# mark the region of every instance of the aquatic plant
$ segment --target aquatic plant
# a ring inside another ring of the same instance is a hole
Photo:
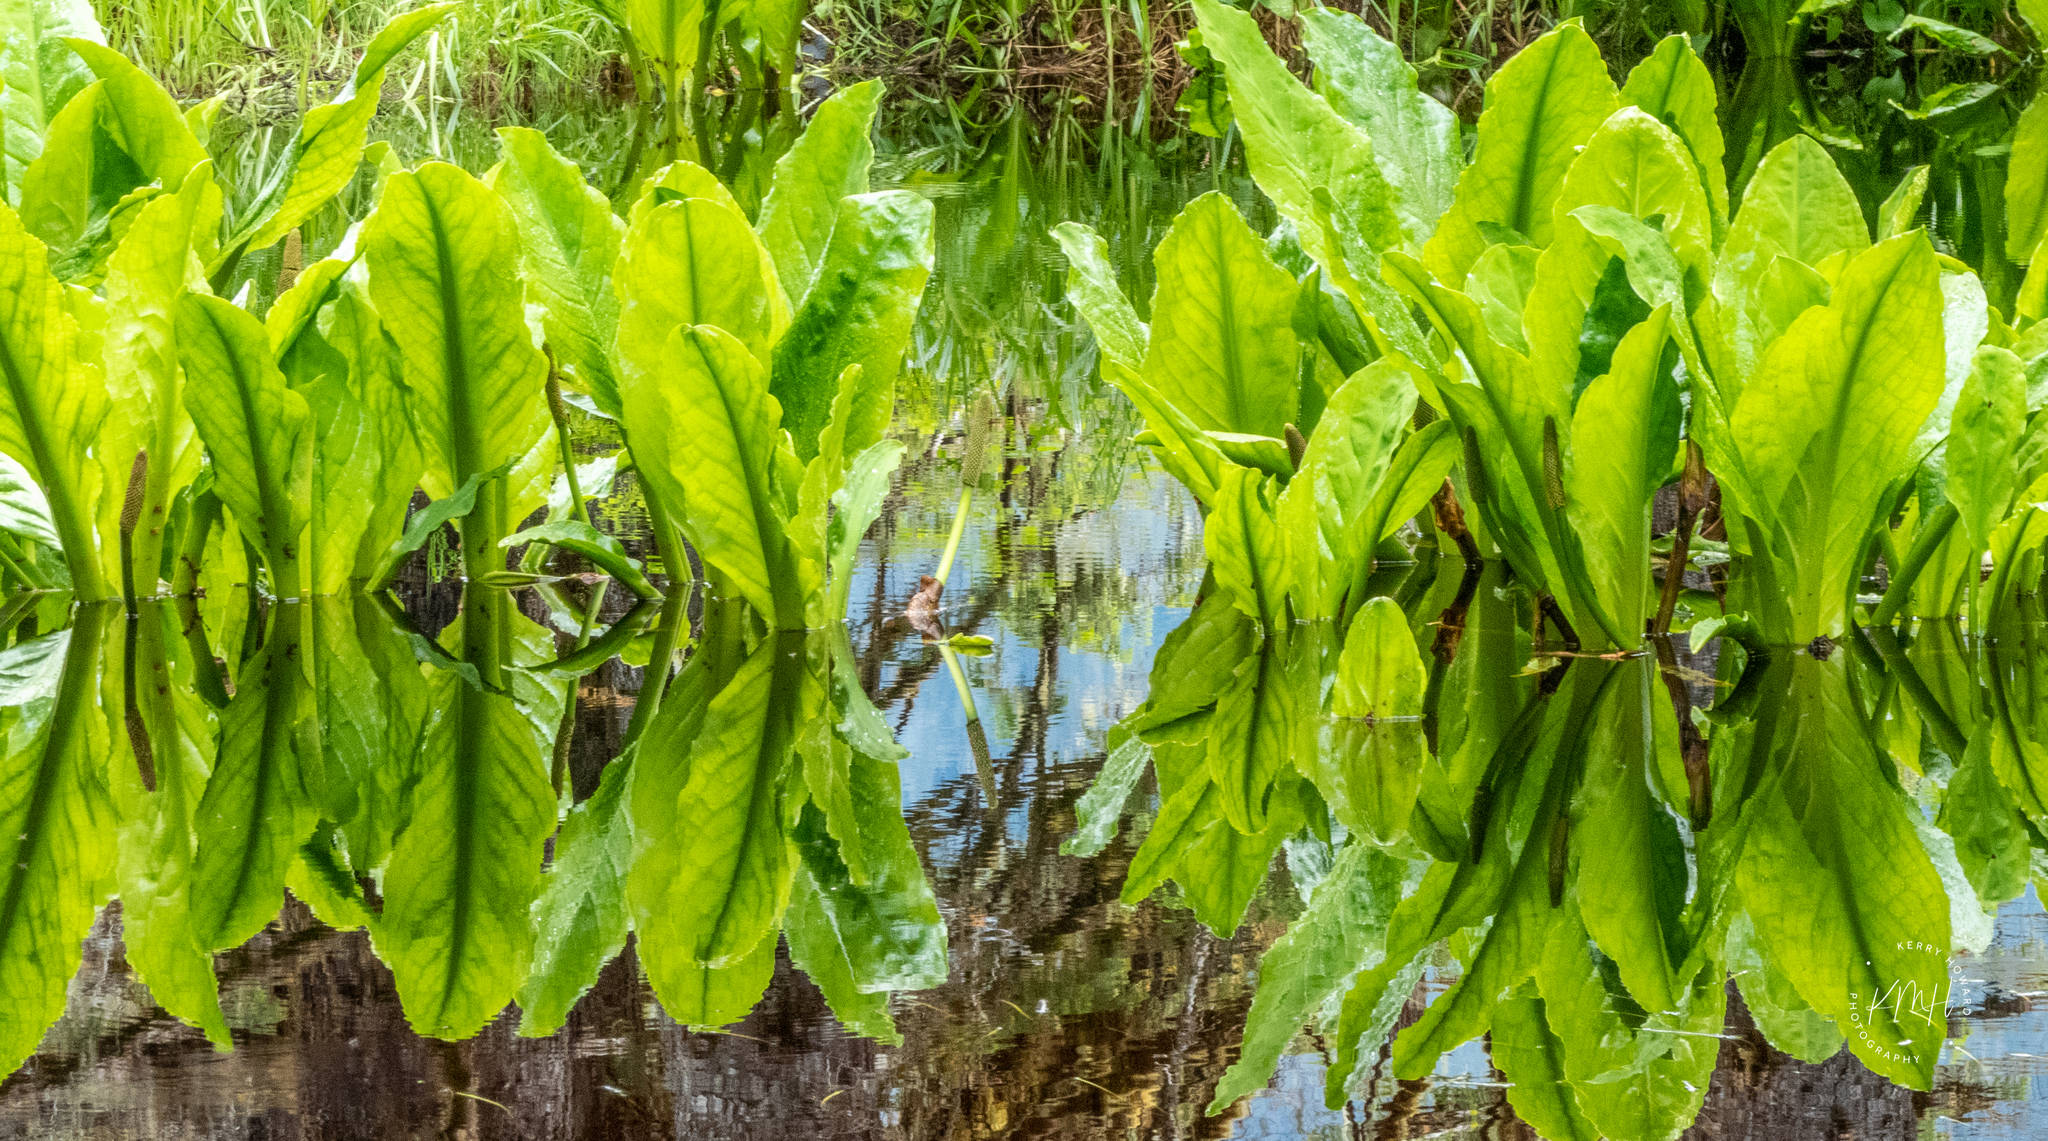
[[[1276,470],[1285,428],[1343,392],[1329,379],[1366,366],[1386,391],[1427,405],[1463,443],[1457,485],[1477,516],[1479,550],[1496,552],[1549,599],[1566,639],[1637,646],[1654,610],[1650,502],[1697,448],[1716,483],[1729,533],[1731,608],[1750,612],[1769,637],[1790,643],[1845,633],[1856,587],[1899,496],[1932,442],[1947,434],[1947,411],[1990,322],[1981,285],[1960,265],[1940,263],[1924,235],[1907,231],[1913,202],[1895,203],[1874,246],[1854,196],[1819,146],[1796,137],[1766,155],[1731,214],[1712,79],[1681,38],[1668,39],[1617,88],[1589,37],[1568,22],[1528,47],[1492,77],[1469,165],[1448,112],[1414,88],[1414,74],[1361,21],[1335,13],[1305,13],[1306,49],[1319,66],[1314,91],[1290,76],[1243,12],[1197,0],[1205,48],[1225,69],[1250,168],[1289,226],[1274,246],[1303,260],[1288,273],[1240,222],[1197,202],[1162,246],[1151,331],[1103,289],[1075,295],[1104,343],[1105,371],[1142,409],[1169,467],[1210,507],[1220,548],[1250,549],[1282,509],[1238,494],[1253,481],[1219,478],[1222,448],[1258,449]],[[1191,324],[1210,340],[1194,358],[1166,368],[1164,354]],[[1369,487],[1337,495],[1304,514],[1331,522],[1369,497]],[[1198,232],[1208,264],[1166,272]],[[1337,560],[1350,569],[1368,562],[1377,534]],[[1090,256],[1079,236],[1067,243],[1080,280]],[[1369,75],[1352,65],[1361,58],[1389,61]]]

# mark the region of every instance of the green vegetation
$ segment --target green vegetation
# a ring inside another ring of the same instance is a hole
[[[299,115],[288,136],[167,90],[219,82],[198,13],[148,5],[123,14],[111,47],[82,5],[35,0],[0,60],[6,110],[0,289],[0,1071],[18,1067],[58,1015],[96,908],[119,897],[129,961],[163,1007],[226,1046],[214,955],[260,933],[291,894],[334,928],[366,930],[419,1034],[466,1039],[517,1002],[523,1034],[551,1035],[627,942],[666,1012],[693,1027],[742,1019],[769,986],[783,947],[850,1030],[893,1038],[889,994],[946,978],[946,927],[904,817],[898,745],[843,621],[856,585],[891,589],[862,548],[911,470],[954,505],[904,560],[935,571],[900,610],[957,689],[985,812],[1009,808],[967,664],[997,647],[939,603],[980,519],[1022,525],[1013,490],[1049,517],[1112,500],[1139,445],[1201,517],[1202,585],[1153,656],[1149,695],[1111,730],[1070,849],[1093,856],[1147,788],[1121,896],[1134,906],[1167,886],[1217,934],[1238,930],[1285,845],[1316,846],[1327,867],[1289,857],[1307,907],[1265,955],[1239,1061],[1212,1094],[1216,1112],[1263,1084],[1304,1022],[1328,1032],[1330,1103],[1353,1099],[1427,963],[1457,963],[1456,981],[1391,1041],[1392,1073],[1415,1080],[1483,1034],[1517,1112],[1545,1136],[1675,1137],[1701,1108],[1732,979],[1771,1044],[1810,1061],[1848,1047],[1876,1074],[1922,1090],[1934,1079],[1947,958],[2030,884],[2048,755],[2035,678],[2048,503],[2048,102],[2029,90],[2035,10],[1763,5],[1313,8],[947,11],[910,55],[1020,71],[1018,44],[1088,35],[1185,33],[1187,133],[1162,141],[1012,105],[978,125],[975,95],[935,94],[878,160],[879,81],[847,85],[795,115],[801,4],[629,4],[609,12],[643,101],[597,147],[507,125],[482,142],[424,117],[425,148],[369,141],[386,95],[488,66],[518,84],[458,2],[404,8],[371,33],[357,10],[238,8],[227,33],[298,53]],[[570,762],[579,681],[615,659],[643,671],[616,753],[581,788]],[[423,629],[389,589],[418,570],[461,580],[460,610]],[[1671,633],[1717,642],[1714,701],[1697,709]],[[1805,84],[1795,61],[1821,41],[1878,75]],[[1068,435],[1097,434],[1056,493],[1041,461]],[[957,184],[907,173],[933,151],[965,158]],[[1039,622],[1043,598],[1024,591],[1001,622]],[[901,47],[889,17],[832,9]],[[1086,153],[1107,172],[1083,184],[1061,168]],[[1121,168],[1177,169],[1170,194]]]

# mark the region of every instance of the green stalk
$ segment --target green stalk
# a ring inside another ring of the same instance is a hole
[[[943,587],[947,580],[966,526],[974,488],[979,483],[986,468],[999,415],[995,402],[988,392],[984,391],[978,395],[969,412],[962,462],[962,487],[948,541],[934,578]]]
[[[1909,598],[1914,583],[1960,517],[1954,502],[1945,502],[1923,520],[1910,547],[1871,617],[1871,625],[1891,626]]]
[[[654,648],[643,674],[643,682],[622,741],[622,749],[629,747],[637,741],[656,712],[665,692],[682,632],[689,625],[686,607],[688,593],[672,585],[661,612]]]
[[[944,553],[934,576],[941,586],[946,583],[965,529],[974,488],[970,485],[963,488],[957,503],[955,516]]]
[[[27,589],[37,591],[50,589],[53,584],[16,544],[12,536],[0,534],[0,568],[21,582]]]

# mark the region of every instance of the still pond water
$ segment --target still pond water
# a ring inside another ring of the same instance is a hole
[[[900,744],[901,815],[944,925],[943,982],[895,991],[873,1029],[892,1018],[898,1042],[845,1030],[813,980],[778,948],[766,995],[745,1019],[717,1032],[680,1027],[656,1001],[630,949],[608,964],[556,1034],[524,1039],[510,1013],[465,1042],[415,1035],[369,934],[331,929],[295,899],[255,938],[216,959],[232,1053],[160,1009],[127,965],[119,903],[99,915],[62,1016],[27,1065],[0,1084],[0,1138],[366,1138],[371,1137],[1070,1138],[1529,1137],[1479,1040],[1450,1052],[1426,1080],[1396,1080],[1389,1058],[1366,1059],[1343,1110],[1325,1109],[1324,1076],[1337,1045],[1306,1032],[1295,1039],[1267,1089],[1214,1117],[1203,1112],[1237,1053],[1257,988],[1259,956],[1286,932],[1331,861],[1327,837],[1290,840],[1233,936],[1212,934],[1171,886],[1132,906],[1119,901],[1128,866],[1159,806],[1149,777],[1136,786],[1117,832],[1092,857],[1061,853],[1080,826],[1076,806],[1106,763],[1110,728],[1145,701],[1155,653],[1193,610],[1204,574],[1197,505],[1129,443],[1138,421],[1094,382],[1088,338],[1058,297],[1065,266],[1042,236],[1053,220],[1086,216],[1128,251],[1146,251],[1184,200],[1220,185],[1255,209],[1242,175],[1217,173],[1212,151],[1132,145],[1081,174],[1042,137],[999,131],[967,154],[935,142],[884,149],[891,175],[936,197],[948,235],[920,324],[899,432],[912,449],[855,583],[844,659]],[[2047,1135],[2048,999],[2048,917],[2031,888],[1994,917],[1962,916],[1947,998],[1948,1033],[1931,1094],[1895,1088],[1843,1052],[1818,1065],[1770,1049],[1732,988],[1714,1072],[1691,1135],[1720,1138],[2023,1138]],[[946,451],[958,447],[958,396],[993,378],[1009,387],[1003,494],[978,499],[943,618],[951,630],[991,640],[957,662],[965,685],[900,612],[946,539],[958,484]],[[579,682],[563,780],[588,797],[628,729],[642,671],[612,660]],[[1456,978],[1446,957],[1429,958],[1395,1024],[1405,1027]],[[416,582],[405,594],[413,622],[431,631],[453,616],[452,588]],[[1471,599],[1470,628],[1515,622],[1513,593],[1487,577]],[[1938,691],[1976,684],[1974,667],[1933,645],[1916,662]],[[1512,672],[1444,698],[1507,708],[1525,700],[1528,680]],[[1424,642],[1455,566],[1406,595]],[[1687,675],[1700,698],[1713,693],[1710,658]],[[605,504],[617,520],[636,510],[628,488]],[[1126,271],[1142,289],[1143,258],[1132,252]]]

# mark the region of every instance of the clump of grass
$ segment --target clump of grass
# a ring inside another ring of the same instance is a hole
[[[110,45],[132,57],[181,97],[234,93],[238,102],[302,107],[349,74],[360,51],[391,18],[427,0],[363,0],[350,4],[277,0],[96,0],[94,5]],[[467,97],[486,105],[601,84],[622,50],[615,24],[602,9],[583,0],[466,0],[402,81],[395,73],[393,86]]]

